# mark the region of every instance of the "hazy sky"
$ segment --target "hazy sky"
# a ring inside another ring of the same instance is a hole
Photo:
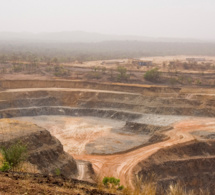
[[[110,34],[135,35],[138,35],[154,37],[173,37],[190,38],[211,39],[215,40],[215,0],[0,0],[0,31],[12,31],[19,32],[23,31],[36,32],[44,32],[75,31],[77,30]]]

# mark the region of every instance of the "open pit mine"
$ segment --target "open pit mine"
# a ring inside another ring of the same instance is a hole
[[[1,80],[0,85],[0,126],[1,130],[0,143],[9,144],[21,139],[28,144],[29,155],[28,160],[38,173],[54,173],[57,167],[65,177],[93,182],[97,178],[102,178],[106,176],[113,176],[120,179],[122,184],[134,188],[137,178],[144,179],[147,174],[155,173],[159,189],[179,181],[186,184],[187,189],[206,189],[215,195],[215,93],[214,89],[182,88],[129,84],[100,83],[79,81],[53,80]]]

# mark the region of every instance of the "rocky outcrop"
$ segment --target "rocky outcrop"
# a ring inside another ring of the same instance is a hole
[[[55,174],[57,169],[59,169],[61,174],[67,178],[73,178],[77,177],[78,173],[77,164],[73,157],[68,154],[64,152],[63,147],[59,140],[54,137],[46,130],[33,124],[7,119],[1,119],[0,121],[1,129],[0,146],[4,146],[6,147],[21,141],[23,143],[27,145],[28,155],[28,161],[32,164],[36,166],[39,171],[43,174]]]
[[[127,121],[125,126],[124,126],[122,130],[125,131],[130,132],[136,134],[147,134],[145,135],[156,133],[154,132],[164,131],[172,129],[172,127],[170,126],[164,126],[152,125],[140,123],[135,122]]]

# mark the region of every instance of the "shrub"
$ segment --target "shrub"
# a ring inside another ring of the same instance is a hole
[[[108,177],[104,177],[102,182],[106,187],[108,185],[109,179]]]
[[[61,173],[61,172],[59,168],[57,168],[55,169],[55,173],[58,177]]]
[[[69,76],[70,75],[70,71],[64,68],[63,66],[58,65],[54,67],[54,75],[56,76],[60,76],[58,77],[63,76]]]
[[[124,186],[122,185],[118,187],[118,190],[123,190],[124,188]]]
[[[118,66],[117,69],[118,73],[119,71],[118,80],[127,80],[128,79],[127,70],[126,68],[122,66]]]
[[[158,82],[160,79],[160,71],[159,73],[158,68],[153,68],[155,69],[152,69],[148,71],[144,74],[144,78],[148,81],[154,82]]]
[[[123,190],[124,188],[124,186],[122,185],[120,185],[120,179],[118,179],[114,177],[104,177],[102,182],[105,186],[110,188],[114,188],[118,190]]]
[[[11,168],[11,167],[8,162],[4,161],[6,162],[3,162],[3,164],[0,168],[0,171],[5,172],[5,171],[9,171]]]
[[[27,149],[26,145],[22,144],[21,142],[17,142],[9,147],[3,147],[2,146],[1,151],[3,158],[3,167],[2,165],[1,170],[5,170],[6,169],[8,170],[12,168],[17,166],[27,158]]]

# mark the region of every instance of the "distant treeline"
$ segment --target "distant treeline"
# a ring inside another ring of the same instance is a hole
[[[111,41],[95,43],[63,43],[55,42],[57,43],[49,42],[11,41],[0,41],[0,62],[7,61],[29,61],[29,58],[36,58],[40,62],[49,62],[57,58],[59,63],[66,62],[80,61],[101,60],[115,59],[130,58],[135,58],[147,56],[155,56],[178,55],[202,55],[215,56],[215,43],[188,43],[178,42],[174,43],[160,42],[152,42],[130,41]]]

